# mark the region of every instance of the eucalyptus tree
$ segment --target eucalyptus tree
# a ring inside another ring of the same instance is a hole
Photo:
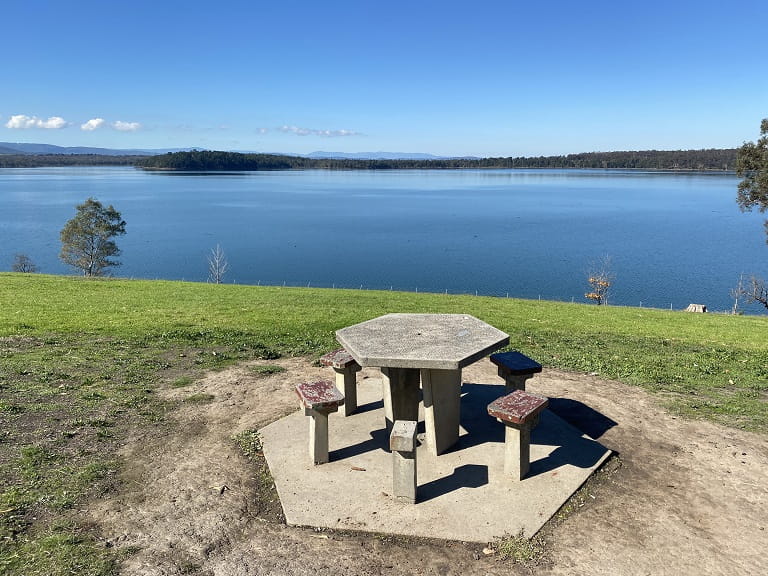
[[[59,257],[65,263],[81,271],[84,276],[103,276],[110,267],[120,266],[120,262],[113,259],[120,251],[114,239],[117,236],[124,235],[126,223],[119,212],[110,205],[106,207],[95,198],[88,198],[84,203],[76,206],[76,215],[66,223],[60,234],[62,246]]]
[[[768,117],[761,121],[760,138],[755,142],[745,142],[737,151],[736,172],[742,179],[738,186],[738,192],[737,201],[742,211],[750,211],[755,208],[764,213],[768,208]],[[765,224],[767,235],[768,233],[768,219]]]
[[[756,207],[761,213],[768,210],[768,118],[761,120],[760,137],[756,142],[745,142],[737,151],[737,158],[736,165],[737,175],[742,178],[738,185],[737,202],[742,211],[751,211]],[[761,278],[752,275],[746,288],[740,280],[737,290],[750,301],[760,303],[768,309],[768,283]],[[766,231],[768,244],[768,219],[764,223]]]

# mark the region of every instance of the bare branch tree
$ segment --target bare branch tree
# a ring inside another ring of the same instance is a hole
[[[744,280],[744,273],[740,274],[738,283],[736,287],[730,290],[730,294],[734,301],[731,313],[735,315],[739,314],[739,301],[741,297],[745,295]]]
[[[14,272],[29,273],[34,273],[38,272],[38,268],[29,257],[28,255],[21,253],[16,253],[14,259],[12,269]]]
[[[740,296],[744,296],[749,303],[757,303],[761,304],[768,310],[768,284],[764,279],[752,276],[746,286],[744,286],[741,278],[738,286],[733,292],[734,297]]]
[[[616,276],[611,272],[611,260],[609,256],[605,255],[597,262],[590,265],[588,276],[588,282],[590,286],[590,292],[585,293],[585,298],[593,301],[598,305],[602,305],[607,304],[611,286]]]
[[[209,273],[208,281],[217,284],[222,283],[225,274],[229,267],[226,255],[218,243],[214,249],[212,249],[208,259]]]

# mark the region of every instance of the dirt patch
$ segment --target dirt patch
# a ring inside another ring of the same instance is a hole
[[[32,337],[24,336],[4,336],[0,338],[0,354],[4,356],[10,356],[14,354],[35,347],[43,346],[43,341]]]
[[[137,431],[120,453],[125,462],[121,491],[91,505],[89,516],[100,527],[107,545],[130,551],[123,566],[124,574],[311,575],[322,573],[369,575],[390,574],[759,574],[764,567],[763,555],[768,543],[768,438],[704,423],[678,419],[660,408],[655,398],[638,389],[588,376],[546,371],[529,383],[529,389],[549,396],[551,409],[619,454],[607,471],[599,472],[542,533],[546,551],[534,567],[515,565],[474,545],[363,534],[350,534],[289,527],[277,521],[279,506],[268,496],[259,462],[245,458],[232,437],[256,429],[298,408],[293,389],[296,383],[328,375],[327,369],[315,367],[307,359],[291,359],[247,364],[212,374],[192,385],[164,390],[169,399],[187,400],[173,416],[176,422],[159,433]],[[465,381],[492,382],[499,380],[487,359],[465,370]],[[279,365],[287,369],[283,373],[254,372],[252,365]],[[358,377],[376,377],[376,372],[366,369]]]
[[[636,388],[587,376],[549,372],[542,379],[539,390],[555,398],[575,399],[589,411],[594,411],[599,441],[620,454],[622,468],[601,488],[599,498],[564,523],[553,533],[552,552],[555,563],[549,574],[757,574],[766,571],[764,554],[768,540],[768,438],[699,421],[682,420],[661,409],[653,397]],[[577,417],[574,423],[584,429],[590,425]],[[560,415],[567,418],[568,401]]]

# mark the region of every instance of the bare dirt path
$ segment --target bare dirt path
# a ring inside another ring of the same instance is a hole
[[[590,376],[546,371],[529,383],[529,389],[549,396],[551,409],[620,455],[573,501],[573,512],[544,529],[545,553],[534,566],[515,565],[470,544],[401,539],[365,534],[344,534],[289,527],[274,520],[277,505],[261,497],[259,472],[240,453],[231,437],[241,431],[256,429],[298,408],[293,391],[295,383],[329,375],[303,358],[268,362],[286,367],[285,373],[259,377],[247,364],[211,374],[190,387],[166,390],[170,398],[209,394],[209,402],[188,402],[173,416],[177,421],[162,434],[137,432],[120,454],[126,462],[121,491],[91,505],[89,518],[98,525],[109,546],[132,551],[123,566],[123,574],[162,575],[199,574],[220,576],[341,574],[345,575],[440,574],[609,574],[613,575],[670,574],[768,574],[768,438],[706,423],[677,419],[658,406],[658,399],[638,389]],[[465,371],[465,382],[497,382],[495,368],[485,359]],[[367,368],[358,377],[376,377]]]

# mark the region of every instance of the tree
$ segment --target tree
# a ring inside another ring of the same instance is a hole
[[[761,120],[760,137],[756,143],[746,141],[737,151],[736,170],[738,176],[742,178],[738,185],[737,201],[742,211],[751,211],[756,207],[761,213],[768,210],[768,118]],[[749,302],[756,302],[762,304],[768,309],[768,282],[758,277],[752,276],[747,286],[743,286],[741,279],[737,288],[738,294],[746,297]],[[765,240],[768,244],[768,220],[765,220],[765,227],[767,236]]]
[[[745,297],[744,279],[744,275],[741,273],[738,283],[736,287],[730,291],[730,296],[734,299],[734,303],[732,307],[731,313],[735,315],[740,314],[739,309],[739,301],[743,295]]]
[[[746,287],[743,282],[743,278],[740,278],[737,288],[731,292],[738,304],[738,297],[744,296],[748,302],[761,304],[768,310],[768,283],[759,277],[751,276]],[[734,306],[734,313],[737,309],[737,303]]]
[[[742,178],[738,186],[737,202],[742,211],[751,211],[755,207],[762,213],[768,209],[768,117],[761,121],[760,137],[756,143],[746,142],[737,150],[736,171],[738,176]],[[765,227],[768,236],[768,220],[766,220]]]
[[[614,276],[610,269],[610,256],[604,256],[600,261],[591,265],[588,275],[588,282],[590,286],[590,292],[585,293],[585,298],[593,301],[598,305],[607,304],[609,293],[614,280]]]
[[[38,268],[26,254],[20,253],[16,253],[14,259],[12,269],[14,272],[29,273],[34,273],[38,272]]]
[[[209,282],[219,284],[223,281],[223,277],[229,266],[223,250],[218,243],[215,249],[212,249],[208,259],[209,269]]]
[[[112,205],[105,208],[100,202],[93,198],[88,198],[84,203],[76,206],[77,214],[66,223],[60,234],[62,244],[60,259],[67,264],[82,271],[84,276],[102,276],[109,267],[119,266],[120,262],[110,258],[120,255],[120,251],[113,238],[125,234],[126,223]]]

